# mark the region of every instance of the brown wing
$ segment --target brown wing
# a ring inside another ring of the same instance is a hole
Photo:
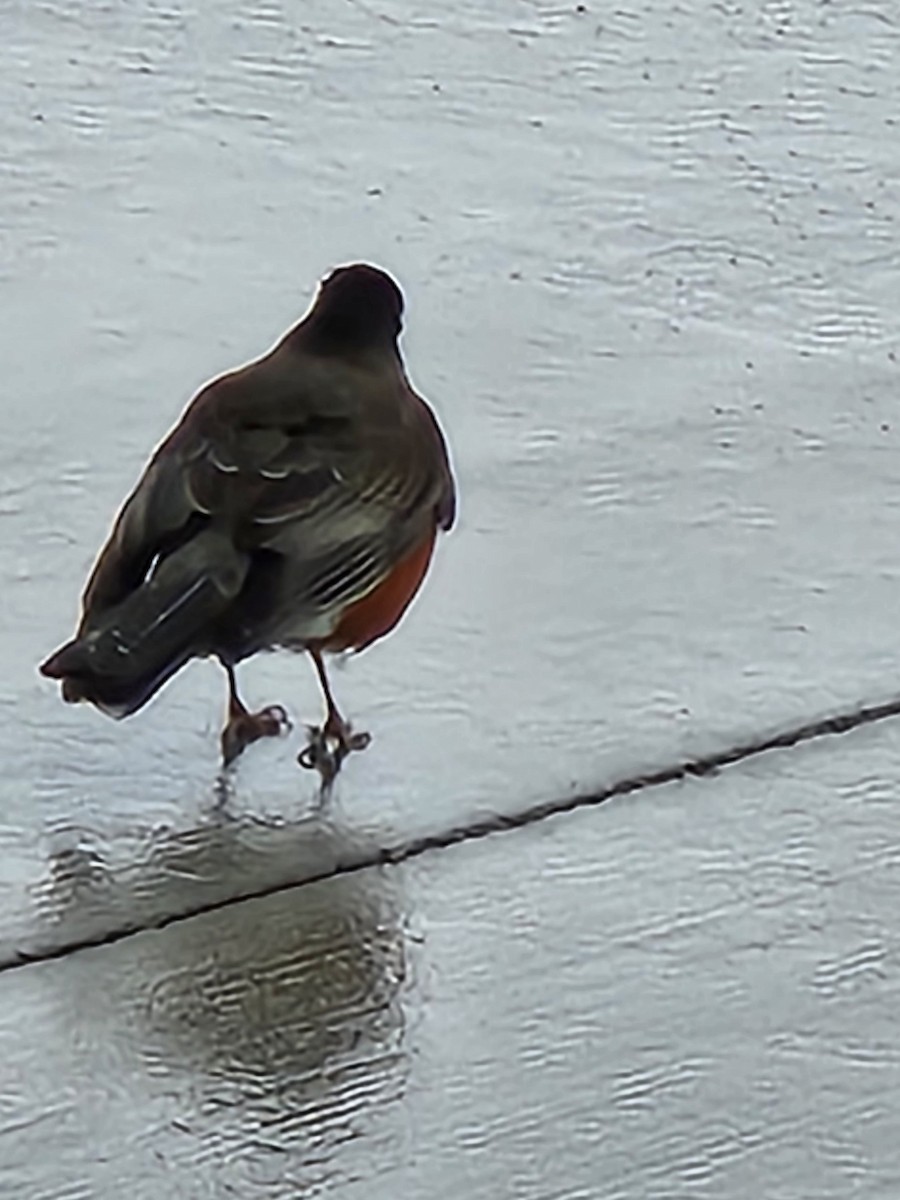
[[[437,523],[449,527],[456,501],[444,444],[430,409],[409,390],[397,359],[374,366],[291,359],[277,353],[212,384],[199,395],[154,458],[122,510],[85,591],[85,615],[112,605],[144,579],[157,557],[190,540],[195,530],[212,522],[227,529],[236,546],[250,553],[263,549],[284,555],[291,565],[290,585],[295,603],[321,609],[343,607],[376,586],[402,554]]]

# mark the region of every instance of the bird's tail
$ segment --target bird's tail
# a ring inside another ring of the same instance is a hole
[[[95,615],[87,611],[77,637],[54,653],[40,668],[43,675],[61,680],[63,698],[69,702],[88,701],[115,718],[127,716],[141,708],[189,658],[209,652],[215,624],[241,590],[247,574],[249,560],[216,530],[206,530],[160,561],[151,570],[146,580],[118,604]]]

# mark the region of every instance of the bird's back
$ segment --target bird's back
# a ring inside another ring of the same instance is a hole
[[[323,353],[304,336],[302,323],[263,358],[211,383],[200,392],[155,455],[121,511],[84,591],[82,620],[75,640],[47,661],[43,672],[64,679],[67,699],[88,699],[118,714],[136,710],[189,657],[210,654],[232,663],[262,648],[281,644],[299,647],[328,639],[345,611],[383,584],[395,567],[455,517],[455,490],[444,441],[431,409],[410,388],[395,344]]]

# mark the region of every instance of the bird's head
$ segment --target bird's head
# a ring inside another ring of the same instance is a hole
[[[303,324],[308,335],[323,348],[345,349],[394,344],[402,329],[403,297],[399,287],[387,273],[374,266],[360,263],[336,268],[322,282],[312,310]]]

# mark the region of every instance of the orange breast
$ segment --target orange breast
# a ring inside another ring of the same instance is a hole
[[[348,649],[361,650],[391,631],[405,612],[424,580],[432,556],[436,529],[432,528],[426,538],[395,566],[389,575],[371,592],[345,610],[334,632],[317,644],[319,648],[335,652]]]

